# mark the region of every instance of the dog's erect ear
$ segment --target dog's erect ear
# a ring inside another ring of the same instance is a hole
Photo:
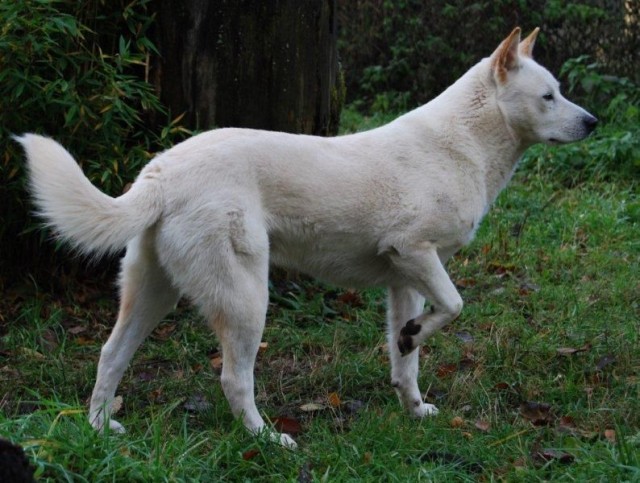
[[[523,56],[532,58],[533,56],[532,54],[536,39],[540,30],[538,26],[532,31],[530,35],[520,42],[519,47],[519,54]]]
[[[505,83],[507,80],[507,75],[508,71],[518,68],[519,60],[518,48],[520,41],[520,35],[521,31],[520,27],[516,27],[511,33],[500,45],[492,55],[491,58],[492,65],[496,79],[501,83]]]

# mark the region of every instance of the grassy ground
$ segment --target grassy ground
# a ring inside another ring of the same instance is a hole
[[[165,320],[137,354],[118,391],[124,402],[116,418],[129,430],[123,435],[96,436],[86,421],[86,404],[93,384],[100,347],[107,337],[117,308],[105,292],[81,286],[62,301],[44,293],[30,296],[7,294],[19,306],[0,345],[0,434],[24,446],[42,480],[57,481],[450,481],[640,481],[639,323],[640,317],[639,202],[636,182],[618,177],[571,180],[529,160],[485,220],[476,240],[447,266],[466,303],[462,316],[421,348],[421,384],[427,400],[440,406],[440,415],[423,421],[412,420],[403,413],[390,386],[384,332],[384,292],[357,292],[329,287],[305,279],[276,281],[273,285],[269,319],[256,369],[258,405],[275,425],[295,434],[300,450],[293,452],[248,435],[232,417],[219,385],[219,355],[216,340],[186,305]]]

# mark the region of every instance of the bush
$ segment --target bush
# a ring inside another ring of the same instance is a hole
[[[0,149],[3,154],[0,166],[0,204],[1,208],[0,239],[2,250],[0,273],[6,273],[9,269],[34,256],[40,235],[34,233],[38,222],[28,217],[29,208],[24,184],[22,151],[10,138],[11,134],[33,131],[49,135],[63,143],[81,163],[89,178],[109,194],[117,195],[147,161],[153,151],[167,144],[181,129],[177,122],[161,130],[155,124],[166,119],[166,114],[151,85],[142,79],[148,56],[155,48],[145,35],[153,19],[145,13],[148,0],[135,0],[131,2],[77,2],[69,0],[24,0],[19,2],[0,2],[0,24],[4,27],[0,40]]]
[[[538,60],[556,74],[567,59],[587,54],[598,60],[610,74],[640,82],[640,71],[637,67],[640,60],[640,2],[626,2],[622,0],[589,0],[580,2],[513,0],[484,1],[440,0],[425,2],[421,0],[358,0],[340,3],[339,12],[341,29],[339,51],[345,71],[348,103],[355,103],[363,111],[384,110],[402,111],[426,102],[440,93],[476,62],[492,52],[513,27],[520,25],[526,34],[537,26],[542,27],[535,53]]]

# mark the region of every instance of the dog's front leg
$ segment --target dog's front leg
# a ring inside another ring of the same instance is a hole
[[[423,403],[417,381],[419,366],[419,352],[415,351],[403,357],[397,343],[407,321],[419,316],[423,312],[425,298],[413,289],[408,287],[390,287],[388,294],[388,344],[391,362],[391,376],[392,384],[404,408],[412,415],[419,417],[437,413],[437,408],[433,405]]]
[[[390,256],[393,265],[406,280],[408,285],[414,288],[432,304],[432,310],[408,319],[400,330],[396,342],[399,352],[406,357],[428,337],[456,318],[462,310],[463,302],[454,285],[451,281],[434,247],[426,246],[395,251]]]

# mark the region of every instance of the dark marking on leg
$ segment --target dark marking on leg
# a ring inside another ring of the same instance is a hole
[[[398,341],[398,347],[401,354],[403,356],[407,355],[415,349],[413,342],[413,336],[418,334],[422,328],[420,324],[415,324],[415,319],[410,319],[400,331],[400,337]]]
[[[400,332],[401,336],[405,336],[408,335],[410,336],[415,335],[419,333],[421,329],[421,325],[415,323],[415,319],[411,319],[404,325],[406,326],[402,328]]]

